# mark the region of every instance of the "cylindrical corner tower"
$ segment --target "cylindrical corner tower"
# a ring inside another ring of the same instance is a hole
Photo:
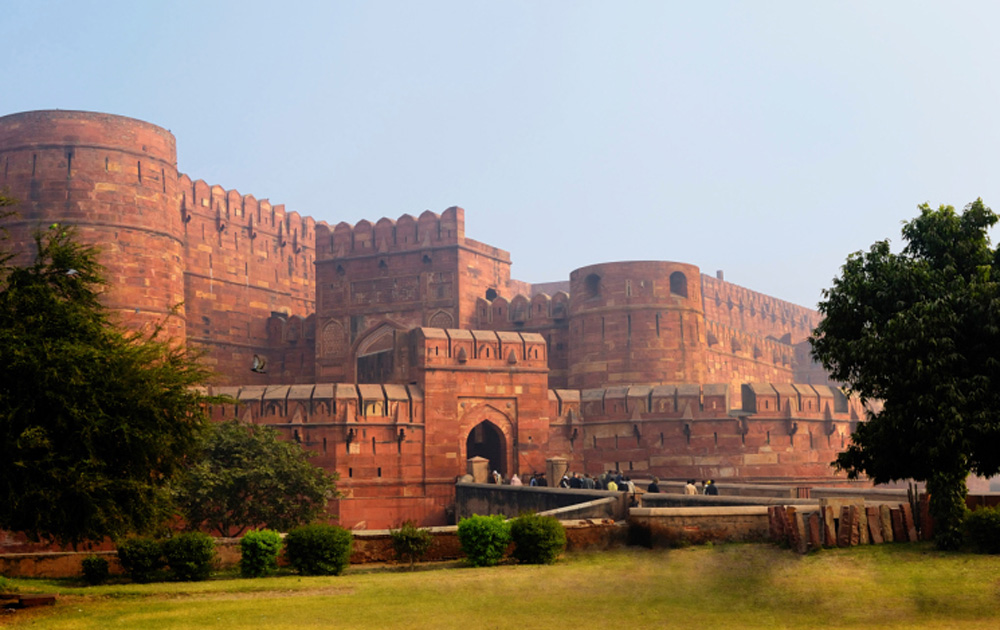
[[[665,383],[702,383],[708,377],[705,350],[705,325],[699,269],[693,265],[671,262],[618,262],[592,265],[572,271],[570,278],[569,353],[568,387],[578,389],[596,388],[614,385]]]
[[[19,215],[11,224],[15,250],[29,251],[32,231],[56,223],[75,226],[82,240],[101,248],[100,261],[106,268],[110,286],[105,303],[120,315],[121,322],[135,329],[164,322],[165,330],[173,339],[185,339],[183,233],[177,194],[176,148],[174,136],[167,130],[139,120],[108,114],[74,111],[32,111],[0,117],[0,188],[6,188],[20,204],[14,208]],[[176,308],[176,317],[167,316]]]

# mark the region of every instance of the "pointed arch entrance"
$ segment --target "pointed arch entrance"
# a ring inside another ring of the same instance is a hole
[[[396,341],[396,331],[391,325],[383,324],[366,336],[359,344],[356,353],[355,378],[358,383],[376,383],[392,381],[394,373],[394,364]]]
[[[466,440],[466,459],[478,456],[489,460],[490,471],[496,470],[506,478],[508,476],[506,439],[502,431],[490,421],[484,420],[472,428]]]

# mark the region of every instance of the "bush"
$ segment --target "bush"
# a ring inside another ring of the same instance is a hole
[[[240,542],[241,557],[240,562],[240,568],[241,576],[245,578],[262,577],[273,573],[277,568],[277,560],[283,544],[279,533],[269,529],[251,530],[244,535]]]
[[[413,521],[405,521],[399,529],[390,531],[394,551],[399,561],[408,561],[411,568],[417,560],[421,560],[425,556],[433,542],[433,538],[430,532],[425,529],[418,528]]]
[[[566,547],[566,533],[564,528],[554,516],[541,516],[533,513],[522,515],[511,522],[510,527],[511,537],[515,546],[512,554],[521,564],[551,564]]]
[[[297,528],[288,533],[285,540],[285,556],[289,563],[295,570],[304,575],[340,575],[349,563],[353,540],[352,533],[343,528],[325,524],[314,524]]]
[[[1000,506],[990,508],[981,507],[967,514],[964,520],[965,533],[967,542],[979,553],[1000,554]]]
[[[188,532],[173,536],[163,542],[163,552],[170,570],[178,580],[187,581],[197,581],[207,579],[211,572],[216,555],[213,537],[201,532]]]
[[[150,582],[155,572],[163,566],[162,551],[159,541],[148,538],[138,537],[125,540],[117,546],[117,554],[123,568],[133,582],[142,583]]]
[[[0,576],[0,593],[6,593],[17,592],[19,589],[12,584],[9,579],[1,575]]]
[[[91,554],[82,560],[82,571],[84,580],[91,585],[97,585],[106,581],[109,576],[109,562],[103,557]]]
[[[509,522],[499,515],[489,516],[474,515],[459,522],[457,534],[463,552],[474,566],[494,566],[502,559],[511,539]]]

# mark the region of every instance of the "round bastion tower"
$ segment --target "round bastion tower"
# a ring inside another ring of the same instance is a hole
[[[568,385],[570,389],[584,389],[633,384],[674,383],[703,383],[708,375],[705,351],[705,322],[699,269],[694,265],[671,262],[615,262],[588,266],[572,271],[570,278]]]
[[[104,303],[119,314],[122,323],[137,329],[165,322],[165,332],[179,341],[185,339],[183,226],[178,204],[175,138],[169,131],[142,121],[115,115],[75,111],[32,111],[0,117],[0,188],[6,188],[20,204],[14,208],[18,214],[9,224],[15,250],[30,252],[32,231],[57,223],[74,226],[83,241],[98,246],[109,284]],[[176,317],[166,317],[176,308]]]

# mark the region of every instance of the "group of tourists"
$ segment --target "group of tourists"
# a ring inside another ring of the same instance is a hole
[[[598,475],[592,476],[588,473],[565,473],[557,485],[561,488],[572,489],[605,490],[615,492],[630,492],[634,498],[636,491],[636,486],[629,476],[623,475],[621,471],[613,471],[609,470]],[[702,482],[702,488],[700,492],[694,479],[688,479],[684,487],[684,495],[719,495],[714,479],[709,479]],[[507,481],[498,471],[494,470],[489,477],[489,483],[498,484],[508,484],[512,486],[521,486],[525,483],[516,473]],[[528,483],[532,487],[545,487],[549,485],[544,472],[533,472]],[[659,479],[654,476],[646,489],[646,493],[658,493],[662,491],[659,485]]]
[[[709,479],[702,482],[702,491],[699,492],[694,479],[688,479],[684,487],[684,495],[696,495],[701,494],[714,496],[719,494],[716,484],[714,479]]]
[[[598,475],[592,476],[588,473],[568,472],[563,476],[558,485],[562,488],[573,489],[585,489],[630,492],[634,494],[636,490],[635,484],[630,477],[624,475],[619,471],[613,471],[609,470]]]

